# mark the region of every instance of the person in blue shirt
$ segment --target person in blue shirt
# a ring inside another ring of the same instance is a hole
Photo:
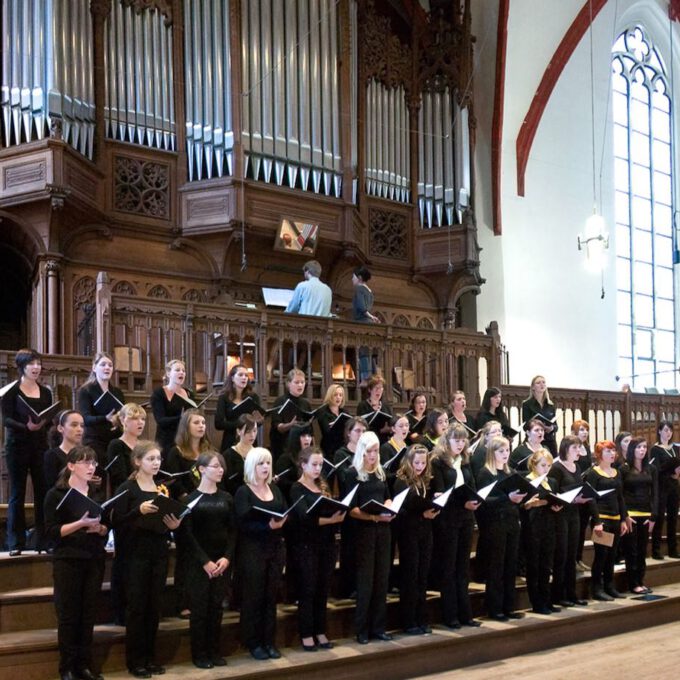
[[[303,267],[304,281],[299,283],[295,288],[293,296],[286,309],[285,313],[296,313],[306,315],[326,317],[330,316],[332,296],[331,288],[320,280],[322,268],[319,262],[315,260],[309,260]]]

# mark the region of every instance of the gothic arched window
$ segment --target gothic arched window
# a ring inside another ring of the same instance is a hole
[[[612,99],[615,178],[616,252],[618,347],[618,371],[622,380],[637,389],[653,386],[667,388],[676,388],[676,350],[673,255],[673,194],[671,121],[672,103],[664,66],[656,49],[642,27],[636,26],[619,35],[612,49]]]

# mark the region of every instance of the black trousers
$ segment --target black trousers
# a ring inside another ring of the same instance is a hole
[[[386,600],[388,585],[390,558],[391,530],[388,523],[359,520],[356,533],[357,599],[355,614],[355,625],[357,634],[376,634],[385,632],[386,622]]]
[[[432,520],[423,519],[416,522],[409,522],[398,527],[397,538],[399,552],[400,574],[400,605],[402,626],[406,629],[427,624],[426,603],[427,586],[433,545]]]
[[[472,617],[469,595],[470,565],[470,556],[473,534],[473,523],[469,522],[459,525],[451,524],[444,515],[437,519],[434,529],[435,545],[434,551],[438,563],[436,583],[439,590],[442,614],[442,620],[447,624],[456,622],[467,623]]]
[[[240,619],[242,642],[248,649],[275,644],[276,626],[276,608],[277,598],[282,579],[282,573],[285,560],[285,550],[282,536],[270,536],[264,541],[254,540],[242,534],[238,548],[238,568],[242,595]]]
[[[189,562],[192,561],[192,557],[188,552],[186,547],[182,541],[176,541],[175,561],[174,570],[174,584],[175,602],[176,610],[178,614],[189,607],[188,601],[189,599],[187,577],[188,579]]]
[[[44,451],[29,450],[18,447],[6,450],[6,461],[9,478],[10,490],[7,512],[7,542],[9,550],[26,548],[26,527],[25,506],[26,486],[29,472],[30,472],[34,495],[34,513],[36,529],[35,548],[41,547],[44,530],[44,500],[46,493],[43,464],[44,456]]]
[[[678,480],[668,477],[659,479],[659,506],[658,519],[652,532],[652,554],[660,554],[661,550],[662,535],[665,521],[668,550],[669,554],[677,554],[677,522],[680,503],[680,490],[678,486]]]
[[[228,580],[226,574],[211,579],[196,559],[187,561],[186,568],[186,580],[188,603],[191,611],[190,620],[190,636],[192,659],[211,659],[221,656],[220,649],[221,626],[223,614],[222,603],[227,592]]]
[[[126,612],[126,660],[128,668],[143,667],[154,662],[156,636],[161,615],[164,592],[168,569],[168,559],[167,552],[157,555],[136,550],[129,550],[128,557],[126,588],[127,599]]]
[[[58,622],[58,643],[60,656],[59,673],[78,671],[91,666],[91,651],[96,611],[104,572],[104,559],[64,559],[56,558],[53,563],[54,599]]]
[[[628,581],[628,586],[631,591],[635,588],[644,585],[644,579],[646,571],[646,565],[647,547],[649,536],[649,530],[646,517],[632,517],[636,521],[632,526],[632,530],[622,538],[626,567],[626,573]]]
[[[111,569],[111,598],[114,622],[120,624],[124,623],[125,619],[126,605],[127,601],[126,594],[126,576],[128,557],[127,545],[125,532],[120,530],[114,529],[114,541],[115,551]]]
[[[551,603],[551,594],[550,579],[552,571],[555,549],[557,516],[552,510],[535,509],[525,513],[526,539],[525,547],[527,588],[530,601],[534,609],[546,609]]]
[[[604,587],[610,587],[613,583],[614,569],[620,534],[620,530],[621,524],[620,520],[602,519],[603,530],[614,534],[614,542],[611,548],[597,543],[594,544],[594,557],[591,569],[592,578],[591,582],[593,590]]]
[[[327,608],[327,601],[336,559],[335,543],[330,542],[322,544],[296,543],[292,545],[292,557],[297,583],[298,611],[298,624],[300,637],[305,638],[326,634]]]
[[[492,616],[513,611],[515,607],[515,587],[516,567],[520,533],[520,526],[518,518],[512,515],[494,515],[485,517],[483,524],[486,533],[485,544],[487,564],[486,569],[486,579],[485,602],[488,615]]]
[[[576,593],[576,559],[579,531],[579,513],[577,507],[566,507],[561,511],[557,513],[556,532],[556,540],[553,567],[553,577],[551,593],[553,603],[557,603],[561,600],[577,600]]]
[[[340,530],[341,534],[340,551],[340,571],[339,575],[340,585],[340,596],[346,598],[356,592],[357,587],[356,580],[357,569],[356,560],[356,551],[355,540],[358,520],[348,517],[341,525]]]
[[[579,535],[576,558],[577,562],[582,561],[586,532],[588,526],[590,521],[591,514],[590,504],[584,504],[579,506]]]

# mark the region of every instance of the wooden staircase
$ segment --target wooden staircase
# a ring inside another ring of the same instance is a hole
[[[451,631],[435,626],[440,619],[438,593],[429,595],[430,621],[435,627],[433,635],[413,637],[399,635],[398,597],[388,597],[388,628],[397,632],[393,643],[376,642],[362,647],[353,642],[354,603],[350,600],[332,599],[329,605],[329,636],[338,643],[333,650],[308,654],[301,650],[297,630],[296,606],[279,605],[277,643],[284,653],[279,661],[255,662],[238,644],[238,613],[226,611],[223,624],[223,649],[228,658],[228,667],[206,671],[196,669],[190,662],[188,623],[172,616],[162,620],[158,641],[158,660],[169,667],[166,679],[194,677],[215,680],[219,678],[323,678],[408,678],[467,666],[677,620],[680,609],[680,560],[668,559],[661,562],[649,560],[647,582],[662,599],[645,601],[629,598],[611,603],[591,603],[588,607],[568,609],[557,615],[543,616],[530,613],[522,620],[503,623],[484,621],[482,628]],[[11,559],[3,552],[0,561],[0,679],[18,677],[22,680],[44,680],[57,677],[56,619],[52,600],[51,557],[44,555],[27,555]],[[124,629],[110,624],[109,587],[110,562],[107,569],[95,633],[95,666],[102,668],[107,678],[126,678],[124,651]],[[478,616],[483,612],[483,587],[472,584],[472,608]],[[520,578],[518,582],[518,607],[529,607],[525,584]],[[579,595],[588,596],[589,574],[579,577]],[[618,570],[616,577],[617,586],[625,592],[625,572]],[[168,579],[168,603],[172,602],[172,580]],[[591,547],[587,546],[584,560],[592,560]]]

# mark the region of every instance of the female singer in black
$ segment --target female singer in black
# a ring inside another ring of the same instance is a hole
[[[385,381],[382,376],[376,374],[371,376],[368,381],[366,386],[367,392],[367,397],[358,403],[356,412],[358,416],[365,416],[367,419],[375,413],[379,411],[389,416],[393,415],[392,409],[390,405],[383,402],[383,398],[385,386]],[[378,435],[381,444],[388,440],[390,433],[390,427],[388,422],[385,422],[382,428],[374,424],[368,424],[368,429],[374,432]]]
[[[215,429],[224,431],[220,450],[223,452],[235,444],[237,440],[238,420],[241,415],[248,414],[258,423],[262,422],[263,418],[262,414],[248,403],[243,406],[242,410],[238,408],[244,400],[250,398],[254,406],[260,406],[260,396],[253,390],[249,377],[247,367],[241,364],[236,364],[229,371],[225,381],[223,393],[218,397],[215,414]]]
[[[153,500],[161,493],[167,496],[167,489],[157,486],[154,479],[161,467],[161,454],[157,442],[140,441],[131,453],[135,471],[131,477],[118,488],[117,493],[126,492],[122,499],[120,511],[112,515],[115,528],[124,531],[128,555],[126,582],[127,605],[126,614],[126,661],[129,672],[135,677],[148,678],[153,674],[162,674],[166,670],[155,662],[155,643],[160,618],[168,567],[168,549],[170,533],[180,527],[180,520],[173,515],[166,515],[161,519],[165,529],[162,533],[149,524],[149,515],[159,512]]]
[[[528,463],[534,453],[543,449],[542,441],[543,443],[545,429],[542,421],[536,417],[524,424],[526,435],[526,440],[511,452],[509,464],[510,468],[518,472],[523,473],[528,471]],[[553,457],[551,453],[551,462]]]
[[[298,578],[297,590],[298,598],[298,625],[303,649],[310,652],[334,647],[326,635],[326,618],[327,600],[336,557],[335,540],[335,528],[345,517],[345,512],[340,510],[329,516],[321,516],[307,512],[320,496],[330,496],[330,489],[321,475],[323,467],[323,455],[319,449],[307,447],[301,450],[297,458],[300,477],[291,487],[291,503],[296,503],[291,528],[290,540],[295,574]]]
[[[99,500],[103,500],[106,495],[106,477],[104,473],[108,444],[120,435],[115,419],[115,415],[124,403],[124,396],[121,390],[110,383],[114,368],[112,356],[105,352],[98,352],[93,360],[91,373],[87,381],[83,384],[78,392],[78,411],[83,415],[85,426],[83,444],[92,447],[97,453],[99,465],[93,481],[96,488],[95,497]],[[107,396],[101,399],[107,392]]]
[[[285,553],[281,530],[286,520],[267,515],[253,508],[258,507],[278,513],[286,512],[286,502],[282,493],[272,481],[272,458],[269,450],[254,446],[247,455],[244,468],[245,484],[238,489],[235,498],[235,506],[239,531],[237,541],[237,562],[238,578],[242,588],[242,599],[240,619],[242,643],[248,648],[252,657],[259,660],[280,658],[281,654],[276,647],[276,608],[277,596],[281,581]]]
[[[336,450],[344,445],[344,427],[349,415],[344,408],[346,397],[344,386],[333,383],[327,389],[323,404],[316,412],[315,416],[321,431],[320,447],[327,461],[332,461]]]
[[[551,603],[551,594],[550,579],[553,565],[555,549],[555,538],[557,530],[557,517],[563,506],[550,504],[548,500],[536,495],[524,503],[522,520],[526,529],[522,532],[525,551],[527,589],[533,612],[545,615],[560,612],[561,608]],[[527,464],[529,472],[526,478],[532,481],[548,474],[553,462],[552,454],[546,449],[540,448],[530,454]],[[557,486],[553,479],[546,477],[539,485],[547,492],[556,492]]]
[[[626,506],[624,502],[621,475],[613,465],[616,459],[616,448],[614,442],[606,440],[597,443],[594,450],[595,465],[589,469],[583,479],[598,492],[609,491],[606,495],[600,496],[592,506],[592,522],[594,535],[601,535],[605,531],[614,535],[612,547],[595,542],[594,547],[594,558],[591,570],[591,585],[593,600],[608,601],[623,597],[616,589],[613,582],[615,558],[618,550],[619,537],[625,535],[628,531]]]
[[[576,557],[579,535],[579,505],[590,502],[579,494],[573,503],[567,505],[558,515],[552,586],[552,604],[566,607],[588,605],[587,600],[581,599],[576,595]],[[567,436],[562,439],[559,449],[559,459],[555,460],[549,472],[549,477],[555,480],[557,493],[563,493],[574,489],[584,484],[577,463],[580,456],[581,442],[577,437]]]
[[[417,443],[424,445],[431,452],[437,444],[439,439],[446,433],[450,422],[449,417],[445,410],[433,407],[427,415],[423,435],[417,439]]]
[[[661,550],[662,531],[665,523],[669,557],[678,558],[680,554],[677,549],[677,521],[680,504],[680,489],[679,485],[680,471],[680,458],[672,441],[673,437],[673,423],[669,421],[660,421],[657,427],[657,434],[658,440],[652,447],[650,453],[650,462],[657,468],[658,476],[658,488],[659,508],[657,521],[652,532],[652,558],[658,560],[664,560]]]
[[[476,478],[479,473],[486,464],[487,452],[487,447],[492,440],[502,436],[502,426],[498,421],[492,420],[486,423],[481,429],[478,434],[478,438],[472,447],[474,450],[469,457],[469,461],[473,475]],[[511,464],[512,456],[509,462],[509,467],[513,469]],[[470,434],[468,430],[468,438]]]
[[[275,413],[271,416],[270,431],[270,448],[274,463],[284,452],[290,429],[307,421],[299,414],[294,415],[292,419],[286,418],[284,414]],[[286,392],[274,401],[273,407],[283,406],[289,399],[300,411],[311,412],[310,402],[303,396],[306,384],[305,372],[295,368],[289,371],[286,376]]]
[[[480,505],[475,501],[458,502],[454,498],[448,502],[434,522],[435,556],[436,577],[441,597],[442,619],[445,626],[456,630],[463,625],[477,627],[481,624],[473,618],[468,589],[470,578],[470,556],[472,544],[474,523],[474,512]],[[432,491],[436,497],[456,485],[461,477],[463,482],[474,490],[476,486],[468,460],[468,432],[464,426],[456,422],[451,424],[447,430],[442,443],[435,448],[432,454]]]
[[[288,502],[290,499],[290,489],[295,482],[298,476],[298,456],[301,450],[313,445],[313,430],[311,424],[302,424],[294,426],[290,429],[284,454],[279,457],[274,464],[274,481]]]
[[[644,585],[648,539],[658,517],[658,472],[656,467],[650,464],[647,452],[647,442],[642,438],[631,438],[626,453],[626,463],[620,467],[623,487],[624,500],[628,514],[627,523],[629,531],[622,540],[626,564],[626,573],[629,590],[636,594],[648,594],[652,590]]]
[[[617,458],[614,467],[620,467],[627,463],[627,456],[628,446],[632,438],[632,433],[625,431],[621,431],[615,437],[614,441],[617,451]]]
[[[479,428],[476,425],[474,416],[466,410],[467,406],[466,397],[465,393],[461,390],[457,390],[452,395],[448,409],[449,420],[456,421],[464,426],[468,429],[469,437],[472,437]]]
[[[504,431],[510,427],[508,417],[502,402],[502,394],[500,389],[496,387],[490,387],[485,391],[479,411],[475,419],[475,428],[479,431],[489,420],[494,420],[500,423]]]
[[[353,462],[353,467],[347,475],[347,483],[350,488],[357,484],[358,488],[354,496],[350,513],[356,524],[357,600],[355,614],[358,644],[367,644],[370,636],[383,641],[391,640],[392,636],[386,632],[386,602],[389,572],[391,535],[389,524],[395,515],[389,514],[369,514],[360,508],[372,499],[387,506],[391,503],[385,473],[380,464],[379,453],[380,442],[376,434],[369,431],[360,436]]]
[[[233,496],[219,488],[225,471],[224,458],[216,452],[201,452],[195,464],[200,476],[200,482],[197,488],[185,497],[184,502],[193,506],[192,512],[185,518],[179,537],[189,557],[187,565],[187,587],[190,609],[190,636],[192,659],[195,666],[202,669],[227,665],[220,651],[220,642],[223,611],[222,604],[227,592],[227,571],[233,559],[236,536],[236,522]]]
[[[345,478],[352,464],[357,445],[362,434],[368,430],[364,419],[360,417],[351,417],[344,426],[344,436],[345,444],[336,450],[333,457],[333,463],[337,468],[337,477],[339,485],[339,491],[343,495],[349,491],[345,482]]]
[[[19,378],[2,398],[3,424],[6,432],[5,451],[10,487],[9,501],[7,511],[7,542],[10,556],[20,556],[26,545],[25,495],[27,479],[30,471],[34,494],[35,536],[35,549],[41,551],[44,528],[44,515],[43,504],[46,491],[43,464],[44,453],[47,448],[47,419],[36,419],[35,414],[40,414],[53,403],[52,394],[48,388],[38,382],[42,367],[40,355],[34,349],[20,349],[15,357]]]
[[[478,511],[484,518],[479,530],[486,535],[479,538],[484,541],[487,559],[485,600],[488,616],[494,620],[503,621],[522,618],[522,614],[515,611],[515,580],[520,533],[519,514],[519,505],[524,499],[526,494],[514,491],[508,494],[494,487]],[[478,488],[482,488],[494,482],[501,482],[511,474],[508,462],[510,453],[508,440],[502,437],[497,437],[490,442],[487,448],[486,464],[480,471],[476,481]]]
[[[428,450],[423,445],[415,444],[409,447],[398,470],[394,488],[395,495],[409,487],[411,490],[395,523],[400,559],[400,605],[402,626],[405,632],[410,635],[430,634],[432,631],[427,621],[427,610],[426,593],[433,546],[432,521],[439,512],[431,507],[432,493],[430,485],[432,476]]]
[[[253,447],[257,439],[258,431],[258,424],[251,414],[243,414],[237,419],[236,442],[224,452],[224,456],[226,465],[226,473],[222,485],[228,492],[235,496],[236,491],[244,482],[244,463],[248,453]]]
[[[58,622],[58,641],[60,656],[59,670],[62,680],[103,680],[101,675],[91,670],[93,630],[104,572],[106,537],[109,529],[100,516],[90,517],[87,513],[76,518],[66,505],[57,508],[71,488],[86,496],[89,496],[89,484],[97,465],[97,454],[89,447],[78,445],[69,450],[66,466],[55,485],[48,493],[45,500],[45,518],[47,538],[54,547],[53,561],[54,600]]]
[[[84,428],[84,422],[80,413],[74,410],[64,410],[58,414],[55,427],[57,435],[61,440],[59,444],[47,450],[44,455],[44,475],[46,488],[50,489],[55,485],[62,470],[66,467],[68,454],[71,449],[82,444]]]
[[[581,446],[580,455],[577,464],[584,479],[586,474],[590,469],[592,465],[592,455],[589,440],[589,425],[587,421],[580,419],[572,421],[571,430],[571,434],[577,437],[581,442]],[[583,562],[583,553],[587,527],[591,519],[592,504],[585,504],[579,507],[579,520],[580,524],[578,548],[577,551],[577,571],[583,572],[587,570],[588,566]]]
[[[184,386],[186,375],[186,368],[184,362],[174,358],[165,365],[165,385],[159,387],[152,392],[150,402],[156,425],[156,431],[155,438],[161,448],[164,462],[167,458],[168,452],[174,445],[181,416],[184,411],[190,408],[196,408],[195,396],[192,390]]]
[[[426,420],[428,413],[428,407],[427,394],[422,391],[416,390],[413,394],[409,403],[409,409],[406,414],[409,420],[410,429],[409,438],[409,443],[416,443],[419,438],[423,433]]]
[[[558,454],[556,443],[557,424],[554,421],[556,413],[555,407],[549,396],[545,378],[540,375],[536,375],[532,380],[528,399],[522,403],[522,422],[525,423],[532,418],[539,416],[544,425],[545,432],[544,445],[550,450],[555,458]]]

